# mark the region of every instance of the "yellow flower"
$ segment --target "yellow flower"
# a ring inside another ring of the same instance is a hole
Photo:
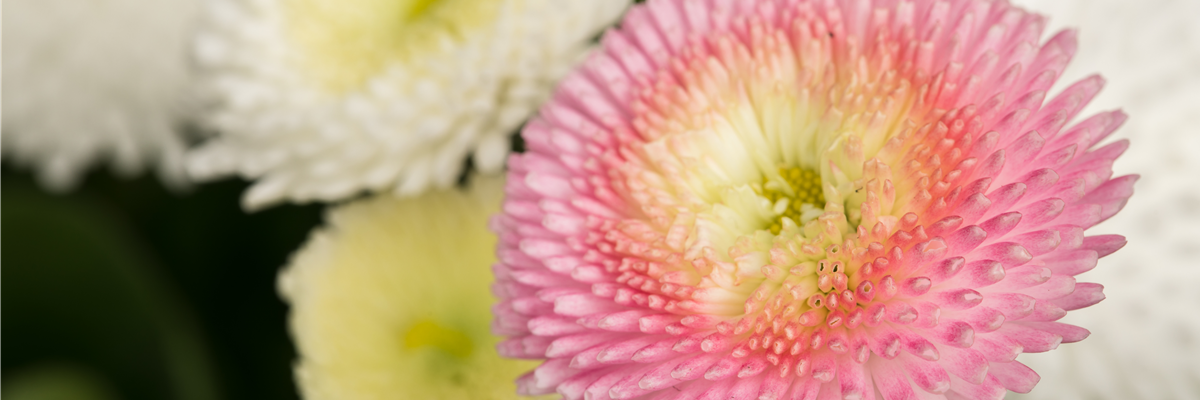
[[[494,301],[489,289],[496,238],[486,229],[488,216],[498,211],[503,190],[500,179],[477,180],[470,190],[438,190],[415,198],[401,199],[383,195],[333,208],[327,218],[327,226],[316,230],[280,276],[280,290],[292,307],[290,326],[301,357],[296,368],[297,380],[305,399],[491,399],[516,398],[514,378],[537,363],[501,359],[493,348],[499,339],[490,333],[490,306]]]

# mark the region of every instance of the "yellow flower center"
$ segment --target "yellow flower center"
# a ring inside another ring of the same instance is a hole
[[[435,3],[440,0],[414,0],[416,1],[411,1],[407,8],[407,12],[408,20],[410,21],[421,15]]]
[[[434,321],[426,319],[418,322],[411,327],[405,335],[404,340],[405,347],[409,349],[415,349],[427,347],[435,348],[460,359],[469,357],[473,350],[474,344],[469,336],[455,329],[446,327]]]
[[[360,88],[373,77],[383,72],[392,64],[405,61],[436,50],[448,41],[460,40],[467,31],[483,25],[497,14],[495,0],[299,0],[286,2],[285,11],[287,35],[292,45],[299,49],[299,62],[303,73],[322,89],[338,94]]]
[[[825,202],[820,174],[813,170],[797,167],[790,168],[780,168],[780,176],[783,180],[782,185],[779,180],[765,180],[759,194],[766,198],[779,209],[784,209],[777,220],[771,224],[769,228],[773,234],[779,234],[782,228],[782,219],[786,217],[799,225],[802,221],[801,217],[803,212],[810,208],[803,205],[809,205],[813,209],[823,209]]]

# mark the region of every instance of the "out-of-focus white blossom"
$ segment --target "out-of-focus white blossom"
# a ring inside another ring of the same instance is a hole
[[[616,19],[630,2],[626,0],[408,0],[300,0],[212,0],[208,5],[208,19],[195,48],[203,72],[204,94],[211,107],[205,120],[218,135],[189,156],[189,171],[195,179],[211,179],[234,174],[257,181],[242,200],[248,210],[287,200],[298,202],[339,200],[363,191],[386,191],[407,195],[455,183],[468,156],[485,173],[499,170],[509,149],[509,137],[549,94],[551,85],[582,57],[593,37]]]
[[[130,175],[154,165],[164,182],[175,187],[186,182],[183,167],[184,142],[180,128],[188,110],[189,76],[186,46],[200,8],[197,0],[119,0],[93,1],[47,0],[6,0],[3,5],[3,155],[12,163],[33,168],[39,181],[50,190],[67,190],[75,186],[89,167],[107,161],[122,175]]]

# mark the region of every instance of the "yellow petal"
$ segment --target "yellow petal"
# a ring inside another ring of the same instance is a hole
[[[305,399],[493,399],[516,398],[514,379],[536,363],[501,359],[493,348],[499,339],[490,334],[490,306],[494,301],[489,289],[496,238],[486,228],[487,218],[498,210],[503,190],[501,179],[477,179],[471,190],[442,190],[403,200],[386,194],[332,208],[326,226],[315,231],[280,277],[280,290],[292,306],[291,330],[301,356],[295,373]]]

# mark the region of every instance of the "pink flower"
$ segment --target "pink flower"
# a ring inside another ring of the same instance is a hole
[[[548,360],[517,382],[522,394],[559,393],[566,398],[891,399],[1000,399],[1008,390],[1028,392],[1040,377],[1014,358],[1022,352],[1042,352],[1089,336],[1086,329],[1053,321],[1103,299],[1100,285],[1074,279],[1125,243],[1119,235],[1084,236],[1084,230],[1115,214],[1129,198],[1136,176],[1112,178],[1112,161],[1128,147],[1125,141],[1096,147],[1126,119],[1120,111],[1102,113],[1067,126],[1104,84],[1100,77],[1087,78],[1042,101],[1076,48],[1074,31],[1064,31],[1038,46],[1044,19],[999,1],[773,0],[748,1],[652,0],[629,11],[621,26],[603,36],[602,49],[561,83],[555,96],[522,131],[529,152],[511,157],[504,212],[491,222],[499,237],[494,332],[510,337],[497,348],[503,356]]]

